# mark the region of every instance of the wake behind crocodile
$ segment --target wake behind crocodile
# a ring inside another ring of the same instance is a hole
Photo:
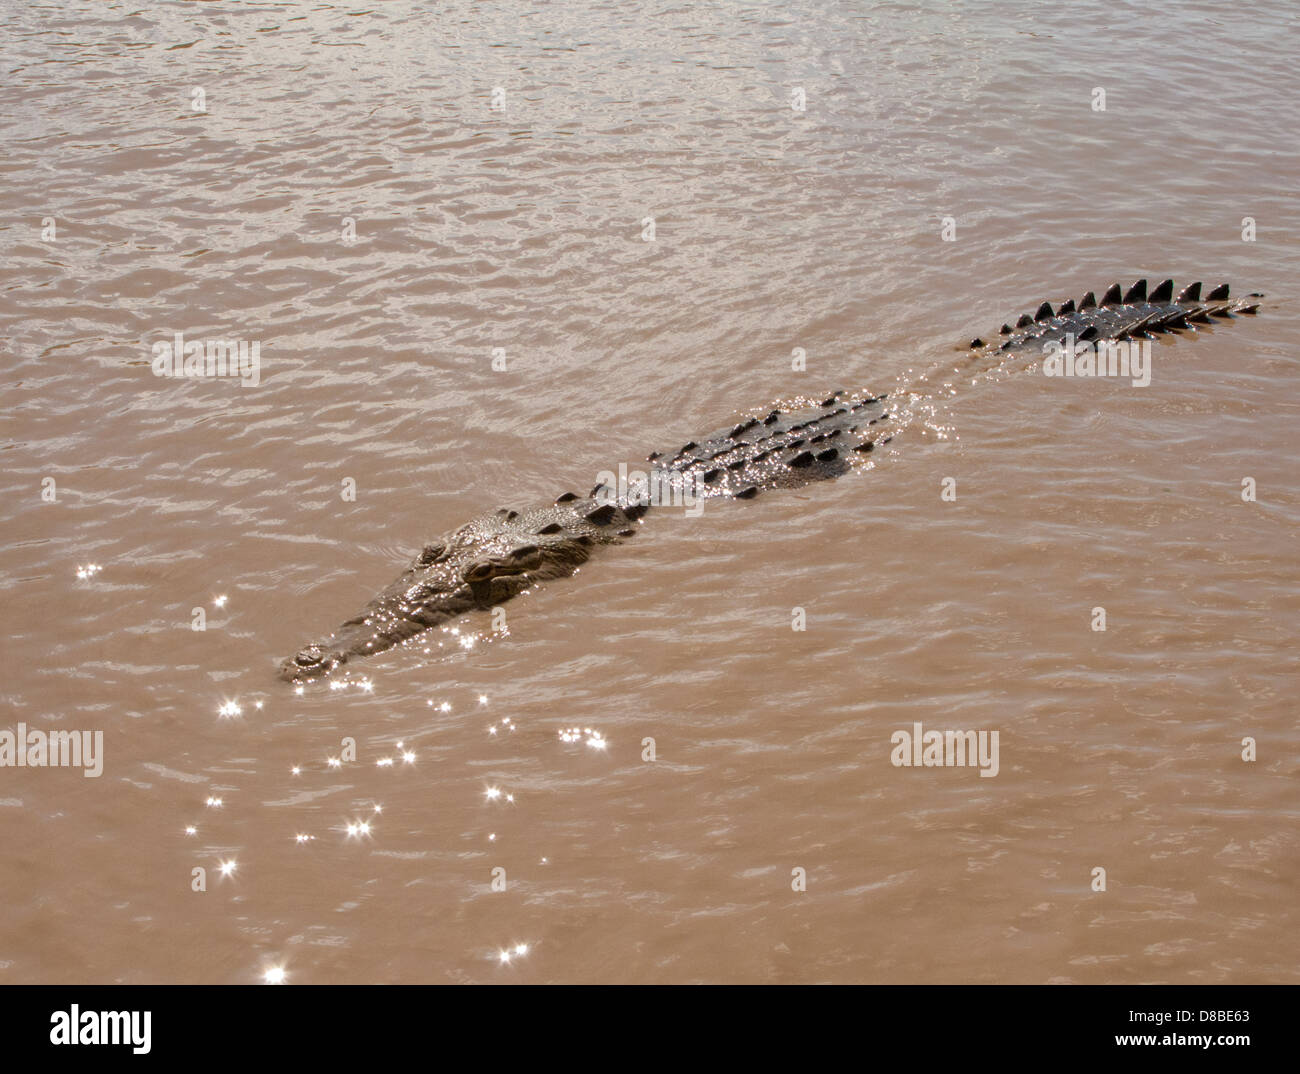
[[[620,466],[618,473],[605,472],[586,496],[567,491],[551,502],[523,511],[504,508],[479,517],[424,547],[407,569],[369,604],[320,642],[308,645],[279,666],[282,679],[299,682],[326,676],[354,660],[388,649],[476,609],[491,609],[541,583],[573,574],[597,549],[633,538],[652,507],[679,506],[689,510],[704,500],[721,497],[750,500],[763,493],[831,479],[868,465],[875,449],[890,443],[900,427],[901,414],[891,400],[901,394],[897,387],[888,392],[834,390],[819,402],[804,401],[760,412],[676,448],[650,452],[645,469]],[[1202,295],[1199,281],[1174,294],[1173,280],[1166,280],[1148,293],[1145,279],[1125,291],[1115,283],[1098,300],[1092,292],[1054,308],[1048,303],[1002,327],[995,342],[973,339],[968,349],[971,367],[1041,354],[1048,375],[1124,375],[1140,385],[1149,374],[1149,351],[1143,342],[1159,335],[1195,332],[1198,326],[1257,311],[1260,294],[1233,301],[1225,284]],[[949,361],[906,387],[913,396],[934,373],[952,371]]]

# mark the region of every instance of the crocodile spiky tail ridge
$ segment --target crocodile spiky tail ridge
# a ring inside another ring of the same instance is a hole
[[[1099,301],[1090,290],[1077,303],[1068,298],[1054,312],[1050,302],[1043,302],[1034,314],[1024,314],[1013,323],[1002,324],[996,345],[977,338],[971,341],[971,349],[991,348],[997,351],[1041,350],[1047,343],[1063,341],[1068,335],[1081,342],[1116,342],[1181,330],[1219,318],[1255,313],[1263,295],[1255,293],[1238,300],[1231,299],[1228,284],[1222,284],[1201,298],[1202,283],[1195,282],[1175,294],[1173,279],[1166,279],[1148,294],[1147,281],[1143,278],[1125,291],[1118,282],[1106,290]]]

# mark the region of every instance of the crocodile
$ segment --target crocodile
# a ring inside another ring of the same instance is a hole
[[[386,650],[433,627],[476,609],[490,609],[545,581],[573,574],[598,548],[631,539],[652,503],[690,503],[692,497],[751,499],[763,491],[801,486],[845,474],[879,446],[890,443],[897,421],[886,393],[834,391],[819,403],[761,412],[677,448],[649,453],[650,472],[633,474],[636,480],[598,483],[585,497],[568,491],[549,504],[523,511],[504,508],[477,518],[423,548],[395,581],[323,641],[306,646],[279,665],[280,678],[299,683],[325,676],[351,661]],[[1125,290],[1115,283],[1098,300],[1093,292],[1053,307],[1049,302],[1003,326],[991,342],[973,338],[968,349],[974,356],[1041,353],[1053,345],[1113,343],[1190,330],[1213,321],[1256,312],[1261,294],[1233,300],[1225,283],[1202,295],[1199,281],[1175,293],[1170,279],[1148,291],[1145,279]]]

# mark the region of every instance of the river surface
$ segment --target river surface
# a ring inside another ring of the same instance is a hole
[[[99,777],[74,767],[0,767],[0,982],[1295,982],[1300,976],[1298,423],[1297,10],[1293,4],[770,3],[88,3],[0,4],[0,362],[3,369],[0,728],[102,732]],[[858,387],[896,392],[900,431],[860,472],[802,489],[648,515],[636,538],[519,600],[299,690],[275,678],[276,662],[335,627],[393,579],[423,544],[488,509],[529,506],[778,401]],[[1152,381],[1044,377],[1037,365],[973,363],[959,347],[1035,306],[1142,276],[1266,293],[1260,314],[1152,343]],[[929,729],[998,732],[998,767],[896,766],[891,735]],[[176,338],[256,343],[257,379],[156,376],[155,347]]]

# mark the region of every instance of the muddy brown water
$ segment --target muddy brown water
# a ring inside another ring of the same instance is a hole
[[[0,16],[3,540],[3,728],[102,731],[102,770],[0,766],[0,982],[74,982],[342,982],[1277,982],[1297,980],[1297,627],[1297,286],[1295,9],[1182,3],[1155,19],[1144,5],[528,5],[9,5]],[[693,438],[770,401],[842,387],[898,390],[902,430],[866,471],[802,490],[648,516],[636,539],[505,608],[504,625],[478,616],[300,692],[274,679],[274,663],[359,610],[423,543],[488,509],[542,502],[652,448]],[[958,345],[1037,305],[1140,276],[1221,282],[1270,296],[1258,316],[1153,345],[1150,385],[963,365]],[[177,334],[259,344],[259,383],[155,376],[153,345]],[[894,766],[891,735],[921,728],[998,732],[998,769]]]

